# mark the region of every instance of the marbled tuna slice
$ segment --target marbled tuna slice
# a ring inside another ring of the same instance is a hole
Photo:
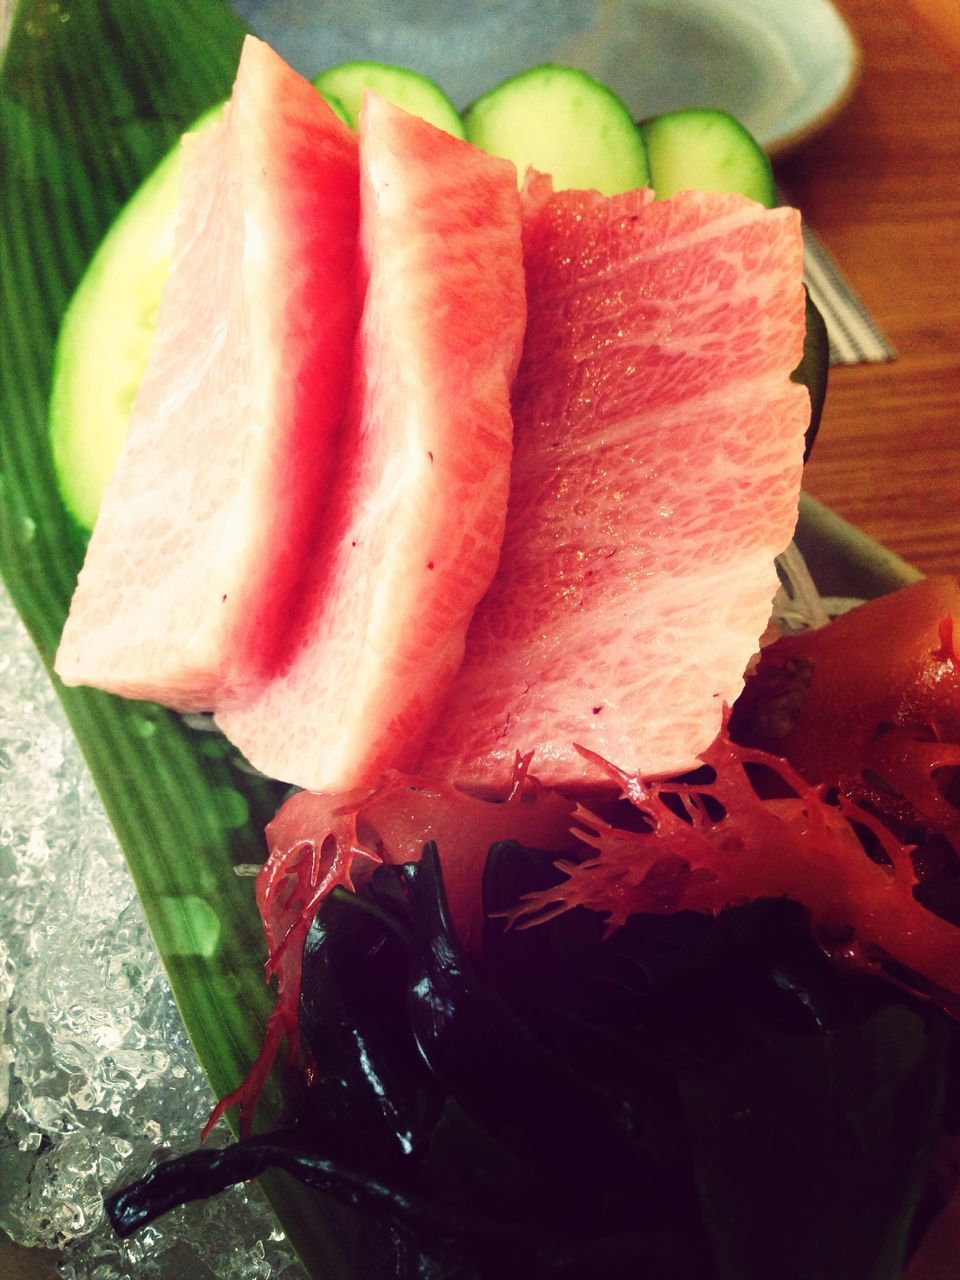
[[[260,770],[322,792],[374,783],[386,767],[408,768],[418,754],[461,662],[469,619],[496,571],[505,521],[512,439],[509,389],[520,355],[525,315],[519,200],[514,166],[483,153],[370,94],[361,113],[361,235],[368,282],[346,428],[344,463],[325,521],[323,549],[316,559],[294,661],[247,704],[218,713],[217,724]]]
[[[208,709],[247,694],[273,671],[282,652],[340,429],[360,304],[357,287],[358,165],[356,140],[311,86],[261,42],[247,38],[230,104],[220,125],[186,140],[173,267],[164,292],[154,349],[136,400],[126,448],[105,494],[57,657],[56,670],[67,684],[87,684],[184,709]]]
[[[796,521],[808,393],[788,380],[801,355],[804,324],[799,218],[793,210],[768,211],[742,197],[689,193],[655,204],[642,191],[605,199],[593,193],[563,192],[551,197],[540,179],[528,189],[525,222],[528,322],[522,363],[514,390],[515,448],[507,526],[499,571],[471,624],[464,664],[418,767],[481,793],[508,786],[516,752],[535,751],[531,772],[547,784],[581,788],[603,778],[575,748],[578,743],[626,770],[656,775],[689,768],[718,732],[723,704],[733,702],[767,621],[777,582],[773,557],[789,543]]]

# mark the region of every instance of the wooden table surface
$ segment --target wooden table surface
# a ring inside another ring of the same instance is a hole
[[[807,491],[925,573],[960,572],[960,25],[957,21],[958,0],[838,0],[863,52],[862,76],[851,102],[826,130],[775,164],[778,180],[828,248],[898,352],[891,363],[832,368],[825,413],[804,483]]]

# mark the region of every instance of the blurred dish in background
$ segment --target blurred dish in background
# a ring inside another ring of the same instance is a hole
[[[609,26],[594,33],[598,43],[595,73],[627,101],[638,118],[684,107],[703,106],[722,108],[737,117],[771,154],[781,152],[815,133],[832,119],[851,96],[859,75],[860,51],[853,35],[830,0],[657,0],[608,0],[595,6]]]
[[[857,80],[860,56],[854,37],[830,0],[594,0],[356,0],[348,7],[315,0],[232,0],[235,11],[305,76],[342,61],[371,59],[409,66],[437,80],[461,108],[508,76],[536,63],[550,61],[583,67],[619,93],[638,118],[687,106],[719,107],[738,117],[772,154],[813,134],[833,117],[850,96]]]

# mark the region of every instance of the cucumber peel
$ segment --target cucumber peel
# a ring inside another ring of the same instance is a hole
[[[321,95],[326,103],[343,123],[352,128],[353,126],[346,108],[341,99],[331,92],[327,91],[321,91]]]
[[[658,199],[668,198],[682,190],[692,189],[744,195],[769,208],[776,204],[776,190],[769,159],[748,130],[728,113],[719,110],[695,108],[661,114],[640,123],[640,131],[646,147],[652,185]]]
[[[649,173],[643,140],[626,106],[609,89],[581,70],[553,64],[542,64],[515,75],[478,98],[463,115],[467,139],[484,150],[514,162],[521,184],[529,166],[552,176],[555,189],[594,189],[611,196],[649,184]]]
[[[339,101],[345,113],[342,117],[350,127],[357,129],[364,90],[370,89],[391,103],[456,137],[464,138],[464,127],[456,108],[440,87],[431,79],[411,69],[370,61],[355,61],[335,65],[314,77],[313,84],[329,102],[331,95]]]

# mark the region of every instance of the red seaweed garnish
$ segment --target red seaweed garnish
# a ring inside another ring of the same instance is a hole
[[[725,728],[701,759],[714,775],[713,781],[652,780],[628,774],[592,756],[619,785],[622,796],[641,812],[648,830],[625,830],[580,807],[575,814],[582,841],[596,852],[588,860],[557,862],[567,878],[557,887],[528,896],[508,917],[517,925],[529,926],[578,905],[603,913],[612,931],[634,914],[690,910],[713,914],[751,899],[787,897],[807,907],[815,937],[836,960],[882,971],[889,958],[918,978],[914,987],[956,1011],[960,1006],[960,931],[924,907],[913,894],[918,880],[909,845],[902,844],[876,816],[822,787],[809,784],[788,762],[767,752],[732,742]],[[784,797],[764,798],[751,778],[751,769],[779,778]],[[857,829],[871,836],[875,855],[870,856]]]
[[[351,891],[361,887],[379,864],[418,861],[427,842],[435,842],[442,851],[446,895],[459,936],[466,947],[476,952],[482,930],[481,881],[488,848],[499,840],[515,839],[538,847],[568,849],[575,844],[569,833],[573,802],[546,790],[528,776],[530,757],[518,758],[509,792],[503,802],[481,801],[437,780],[390,772],[379,787],[329,797],[303,790],[285,802],[266,830],[269,857],[257,877],[256,900],[263,921],[268,950],[265,977],[276,982],[276,1004],[267,1021],[262,1047],[245,1081],[217,1105],[203,1131],[204,1138],[219,1118],[234,1105],[239,1106],[241,1135],[249,1134],[257,1102],[284,1040],[288,1067],[300,1067],[299,1005],[303,946],[319,904],[339,885]],[[312,1064],[305,1063],[308,1079]]]
[[[259,1054],[242,1084],[217,1104],[200,1136],[205,1138],[219,1118],[237,1104],[241,1136],[249,1135],[257,1102],[284,1039],[288,1065],[295,1068],[300,1062],[299,1007],[303,945],[319,904],[337,885],[351,890],[359,887],[382,861],[376,850],[365,845],[357,835],[357,819],[361,804],[374,793],[362,791],[331,798],[314,797],[310,792],[300,794],[325,802],[323,814],[314,812],[311,833],[292,843],[271,839],[277,818],[266,828],[270,855],[257,877],[256,900],[264,925],[268,948],[265,977],[277,981],[277,1000],[268,1020]]]

